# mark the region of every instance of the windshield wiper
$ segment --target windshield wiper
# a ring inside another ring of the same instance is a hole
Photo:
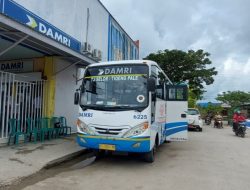
[[[91,105],[93,106],[87,105],[80,105],[84,112],[87,109],[99,110],[108,111],[117,111],[117,109],[122,110],[120,111],[127,110],[135,110],[139,112],[141,112],[147,107],[135,107],[127,105],[128,106],[114,106],[116,105],[112,106],[106,105],[101,106],[97,106]]]
[[[93,91],[87,90],[85,91],[92,94],[98,95],[97,92]]]
[[[135,110],[139,112],[141,112],[147,107],[137,107]]]
[[[94,106],[84,105],[80,105],[80,106],[83,110],[84,111],[88,109],[99,110],[105,110],[105,108],[100,106]]]
[[[124,106],[113,106],[112,108],[116,109],[114,108],[122,109],[131,110],[135,110],[139,112],[143,111],[146,107],[135,107],[128,105]]]

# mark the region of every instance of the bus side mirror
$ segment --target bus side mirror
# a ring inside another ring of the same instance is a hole
[[[77,105],[79,104],[79,100],[80,96],[78,91],[76,91],[74,95],[74,104]]]
[[[81,91],[79,92],[82,93],[85,91],[85,87],[84,84],[81,84],[79,88],[80,89],[75,90],[77,91]]]
[[[155,92],[156,90],[156,82],[154,78],[152,77],[151,76],[148,80],[148,90],[151,92]]]
[[[152,93],[152,101],[155,102],[156,100],[156,93]]]

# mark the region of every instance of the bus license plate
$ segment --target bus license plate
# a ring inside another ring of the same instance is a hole
[[[106,150],[108,150],[115,151],[116,149],[115,145],[103,144],[99,144],[99,149]]]

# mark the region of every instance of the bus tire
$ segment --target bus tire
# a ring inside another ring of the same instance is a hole
[[[149,163],[153,163],[155,159],[154,155],[155,156],[156,145],[155,144],[151,151],[144,154],[144,161]]]
[[[98,160],[104,157],[105,155],[105,151],[96,149],[93,149],[94,156],[96,157],[96,160]]]

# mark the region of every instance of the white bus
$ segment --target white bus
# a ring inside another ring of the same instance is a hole
[[[187,121],[186,117],[187,107],[187,85],[174,85],[158,65],[154,61],[138,60],[131,60],[129,61],[118,61],[97,63],[89,65],[85,70],[81,87],[77,91],[75,95],[75,103],[80,105],[79,117],[77,123],[77,133],[78,131],[77,141],[80,146],[95,150],[102,150],[140,153],[144,154],[145,161],[154,162],[154,155],[156,147],[167,141],[183,141],[187,140]]]

